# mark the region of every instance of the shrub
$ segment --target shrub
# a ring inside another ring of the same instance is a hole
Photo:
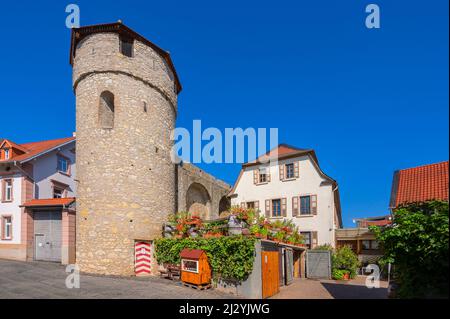
[[[185,238],[181,239],[163,238],[155,240],[155,253],[158,263],[163,263],[180,264],[180,259],[179,255],[182,249],[186,248],[195,249],[201,249],[205,251],[212,269],[215,280],[219,278],[226,280],[237,280],[241,281],[246,279],[253,269],[255,240],[253,237],[233,236],[228,237],[210,238],[211,239],[201,238]]]
[[[345,274],[349,274],[351,273],[347,270],[337,269],[333,269],[332,272],[332,278],[336,280],[343,280],[345,275]]]
[[[341,270],[348,271],[350,275],[350,278],[354,278],[356,276],[359,265],[360,264],[356,254],[352,250],[349,246],[343,246],[343,247],[336,249],[332,256],[332,266],[333,270]]]
[[[382,263],[392,263],[394,267],[394,275],[399,287],[396,294],[400,297],[405,298],[448,297],[449,293],[449,209],[448,202],[432,201],[426,203],[412,204],[401,207],[393,213],[393,225],[385,228],[371,227],[384,252]]]
[[[322,250],[333,251],[333,247],[329,244],[322,244],[324,245],[315,246],[317,247],[313,248],[313,250]]]

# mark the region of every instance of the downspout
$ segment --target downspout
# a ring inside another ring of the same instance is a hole
[[[335,219],[335,215],[337,215],[336,205],[335,198],[335,193],[338,189],[339,187],[336,182],[336,186],[333,188],[332,189],[332,201],[333,205],[332,206],[331,223],[331,227],[333,234],[334,246],[336,246],[337,242],[336,238]]]

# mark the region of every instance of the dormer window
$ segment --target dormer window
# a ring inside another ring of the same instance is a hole
[[[268,167],[263,167],[261,168],[257,168],[253,170],[254,182],[255,185],[259,185],[269,183],[271,179],[270,172],[270,168]]]
[[[123,55],[129,57],[133,57],[133,45],[134,41],[132,38],[120,35],[120,50]]]
[[[70,188],[69,185],[65,184],[55,180],[51,180],[52,182],[52,197],[55,198],[67,198],[68,192]]]
[[[268,175],[267,168],[261,168],[259,171],[259,183],[264,183],[268,182]]]
[[[10,159],[10,149],[4,149],[5,159],[7,159],[5,160]]]

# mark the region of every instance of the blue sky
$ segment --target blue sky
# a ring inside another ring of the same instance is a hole
[[[19,1],[2,3],[0,11],[0,28],[2,36],[0,55],[0,105],[3,120],[0,126],[0,137],[9,138],[19,143],[70,136],[75,129],[74,96],[71,87],[71,68],[69,64],[69,31],[65,26],[65,5],[76,2],[81,8],[81,25],[111,22],[120,20],[171,53],[184,88],[179,97],[179,126],[190,128],[194,119],[201,119],[203,127],[279,127],[279,141],[300,147],[316,149],[322,169],[339,182],[345,226],[352,226],[352,218],[379,215],[387,212],[393,170],[448,160],[449,127],[448,62],[448,1],[298,1],[116,1],[74,1]],[[240,168],[239,164],[199,165],[230,184],[234,183]],[[381,7],[381,30],[365,29],[365,5],[375,3]]]

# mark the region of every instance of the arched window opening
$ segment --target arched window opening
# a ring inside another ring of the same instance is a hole
[[[111,92],[107,91],[103,91],[100,96],[99,115],[99,125],[101,128],[108,129],[112,129],[114,125],[114,113],[115,109],[114,100],[114,96]]]

